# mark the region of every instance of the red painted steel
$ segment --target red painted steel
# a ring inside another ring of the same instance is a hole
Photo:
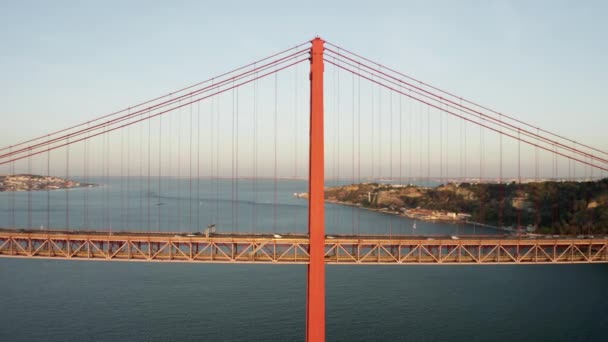
[[[215,263],[309,264],[309,237],[303,234],[284,234],[279,239],[270,234],[228,234],[214,233],[209,237],[202,235],[192,236],[188,233],[162,232],[119,232],[111,234],[100,231],[77,232],[66,230],[45,230],[0,229],[0,258],[61,259],[65,260],[127,262],[160,262]],[[325,239],[324,263],[328,264],[359,265],[381,264],[386,265],[465,265],[570,264],[595,263],[608,264],[608,237],[595,238],[568,236],[537,236],[467,235],[455,240],[448,235],[399,235],[395,236],[379,235],[334,235],[332,239]]]
[[[309,214],[310,256],[308,268],[307,301],[306,334],[306,341],[320,342],[325,341],[325,275],[324,252],[325,235],[324,230],[324,163],[323,80],[324,65],[323,60],[324,41],[318,37],[312,41],[311,54],[310,89],[310,136],[309,169]]]

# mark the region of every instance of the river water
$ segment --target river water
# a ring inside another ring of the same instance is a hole
[[[0,341],[291,341],[304,339],[306,274],[305,265],[255,265],[127,263],[13,259],[0,258],[0,293],[2,297],[0,315]],[[608,330],[608,265],[427,266],[327,265],[327,336],[329,341],[604,341]],[[266,180],[162,179],[159,188],[158,180],[111,178],[89,180],[105,186],[64,191],[0,194],[0,226],[49,228],[173,231],[197,231],[213,223],[223,232],[304,232],[306,228],[307,203],[292,194],[306,191],[306,181]],[[445,234],[499,233],[490,229],[464,225],[418,222],[396,216],[338,205],[327,205],[326,224],[328,233]]]

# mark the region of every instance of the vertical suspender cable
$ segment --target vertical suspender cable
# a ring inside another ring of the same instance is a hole
[[[399,138],[399,181],[400,185],[403,185],[403,130],[403,117],[402,100],[402,96],[399,96],[399,132],[398,130]]]
[[[158,203],[156,203],[157,209],[157,218],[156,223],[157,227],[156,228],[157,232],[160,232],[161,221],[162,213],[161,215],[162,205],[162,188],[161,184],[162,168],[162,151],[163,147],[162,138],[162,115],[161,115],[158,122],[159,126],[158,131],[158,156],[157,175],[158,173],[157,180],[157,193]]]
[[[182,152],[182,119],[183,107],[181,107],[181,100],[178,102],[180,107],[177,112],[178,123],[177,124],[177,136],[178,134],[177,143],[177,179],[178,201],[178,208],[177,212],[178,214],[177,218],[179,231],[183,231],[182,218],[183,214],[182,203],[182,191],[183,183],[181,171],[181,166],[182,160],[181,156]]]
[[[209,150],[209,169],[208,188],[208,192],[212,193],[214,188],[215,160],[215,146],[214,146],[216,130],[215,129],[215,105],[216,97],[212,97],[210,100],[209,108],[209,115],[208,134],[209,140],[208,144]],[[209,202],[209,215],[212,221],[207,224],[215,224],[219,226],[218,222],[212,207],[213,205],[213,198],[212,196]]]
[[[110,183],[109,179],[110,175],[109,169],[110,171],[110,134],[107,130],[107,125],[106,127],[106,131],[105,135],[106,139],[106,156],[105,160],[106,162],[105,166],[106,180],[106,185],[105,189],[106,189],[105,195],[106,207],[106,220],[108,225],[105,227],[109,227],[111,234],[112,227],[110,207]]]
[[[517,163],[518,171],[518,190],[521,190],[521,141],[519,140],[520,136],[520,132],[518,129],[518,165]],[[521,230],[521,219],[522,209],[518,209],[518,215],[517,230],[518,236]]]
[[[197,148],[197,164],[196,168],[197,168],[196,174],[197,182],[196,186],[197,210],[197,217],[196,224],[197,230],[201,230],[200,213],[201,206],[200,187],[200,155],[201,154],[200,147],[201,124],[200,101],[197,104],[197,135],[196,133],[197,140],[196,144]]]
[[[82,210],[83,214],[83,222],[82,227],[85,229],[89,228],[88,207],[89,187],[85,187],[83,196],[84,196],[82,204],[83,204]],[[88,155],[89,141],[88,139],[84,141],[83,156],[83,166],[84,182],[89,184],[88,163]],[[87,124],[87,128],[90,126]]]
[[[143,167],[144,149],[143,151],[144,141],[143,139],[144,135],[144,126],[142,122],[139,126],[139,170],[139,178],[138,183],[140,188],[139,193],[140,194],[139,199],[139,222],[137,223],[138,229],[148,229],[148,227],[142,227],[145,221],[144,218],[144,208],[143,199],[144,193],[143,189],[144,185],[143,181],[144,175],[143,171]],[[143,119],[143,111],[140,115],[140,119]]]
[[[126,229],[125,224],[125,198],[124,175],[124,139],[125,129],[121,129],[120,132],[120,192],[119,190],[120,196],[120,219],[121,229],[124,230]],[[85,147],[86,145],[86,139],[85,141]]]
[[[273,217],[273,232],[277,232],[277,192],[278,188],[277,175],[277,141],[278,129],[277,125],[278,109],[278,76],[276,72],[274,75],[274,115],[273,119],[274,131],[274,160],[273,158],[274,166],[274,184]]]
[[[537,145],[535,148],[535,178],[537,182],[539,178],[539,149]]]
[[[10,196],[11,218],[11,224],[9,224],[13,227],[16,227],[17,222],[16,221],[16,216],[15,212],[16,202],[15,191],[11,191],[9,198]],[[15,174],[15,161],[12,161],[10,165],[10,174],[14,176]],[[9,152],[12,148],[9,147]]]
[[[483,172],[484,152],[484,131],[482,126],[480,126],[480,136],[479,157],[479,182],[482,183],[484,174]],[[483,120],[482,118],[482,122],[483,124]]]
[[[430,116],[430,107],[427,106],[427,118],[426,122],[427,126],[427,168],[427,175],[426,179],[427,181],[427,185],[425,186],[431,186],[430,183],[431,174],[430,149],[430,143],[431,139],[430,135],[431,131]]]
[[[172,172],[172,166],[174,165],[173,158],[172,144],[173,140],[173,127],[172,123],[175,116],[175,112],[171,112],[173,113],[167,119],[167,149],[168,153],[166,159],[168,160],[166,174],[172,177],[167,179],[167,183],[169,184],[169,189],[175,190],[175,185],[171,186],[172,183],[175,184],[174,174]],[[169,210],[166,214],[167,218],[166,223],[167,228],[175,226],[171,223],[174,212],[175,214],[175,209]],[[171,195],[172,190],[168,190],[167,193]]]
[[[235,89],[233,88],[231,92],[231,103],[232,107],[231,114],[231,141],[230,145],[231,149],[231,178],[230,176],[231,184],[231,231],[234,232],[235,224],[235,157],[236,159],[235,152]],[[232,85],[234,88],[234,80]]]
[[[298,110],[298,85],[299,87],[298,78],[298,72],[299,68],[297,66],[294,70],[294,111],[293,116],[294,114],[293,120],[294,119],[293,125],[294,133],[294,159],[293,157],[294,167],[293,176],[296,181],[298,177],[298,170],[297,172],[298,164],[298,114],[297,116]],[[296,217],[294,214],[294,220]]]
[[[337,109],[337,67],[333,66],[332,74],[332,83],[333,87],[332,92],[332,104],[333,124],[333,128],[334,132],[333,136],[332,157],[332,181],[334,186],[337,186],[336,178],[337,162],[338,157],[337,152],[337,136],[336,132],[338,124]],[[335,211],[332,211],[332,225],[335,227],[336,224]],[[337,63],[335,56],[334,58],[334,62]]]
[[[393,92],[389,92],[389,147],[389,178],[392,183],[393,179],[393,155],[394,157],[393,148],[393,113],[393,103],[392,98]]]
[[[298,74],[299,69],[297,66],[294,70],[294,100],[293,125],[294,145],[293,158],[294,166],[293,177],[295,182],[299,181],[298,180],[298,144],[298,104],[298,91],[299,85],[298,78],[299,80]],[[298,216],[294,214],[293,217],[293,227],[295,231],[298,226]]]
[[[458,177],[462,180],[460,181],[464,181],[464,156],[463,158],[464,152],[464,127],[466,123],[466,121],[464,120],[460,120],[459,139],[460,146],[459,151],[459,172]]]
[[[374,123],[375,119],[375,106],[374,85],[370,83],[371,94],[370,99],[371,97],[371,111],[370,109],[371,115],[371,141],[370,145],[371,151],[371,176],[373,181],[375,181],[375,165],[374,161],[375,153],[374,147],[375,133],[375,127]],[[373,74],[371,77],[372,81],[374,80]]]
[[[402,187],[404,185],[403,178],[403,138],[402,140],[403,134],[403,119],[402,96],[399,96],[399,128],[398,132],[399,136],[399,183]],[[399,233],[402,234],[403,232],[403,220],[399,220]]]
[[[332,92],[331,90],[332,98],[331,103],[332,135],[331,134],[332,139],[331,148],[332,148],[331,155],[332,164],[331,173],[331,181],[329,185],[338,186],[336,174],[337,168],[338,158],[338,154],[337,149],[338,143],[337,139],[338,139],[337,129],[338,125],[337,106],[337,76],[338,68],[334,65],[332,65]],[[337,222],[336,216],[339,214],[334,210],[330,210],[329,213],[332,228],[336,230]],[[336,57],[334,57],[334,63],[338,63]]]
[[[338,154],[337,150],[338,142],[338,138],[337,129],[338,125],[337,104],[337,96],[338,92],[337,83],[337,76],[338,68],[334,66],[332,68],[332,87],[333,85],[332,94],[332,117],[333,121],[332,126],[333,131],[332,138],[332,178],[331,182],[332,182],[334,186],[338,186],[337,177],[336,175],[338,159]],[[337,222],[336,216],[339,214],[334,210],[330,211],[332,228],[336,230]],[[337,60],[334,56],[334,62],[337,63]]]
[[[468,163],[467,136],[467,121],[464,121],[463,129],[464,141],[464,153],[463,160],[464,164],[463,168],[464,170],[464,174],[463,172],[464,179],[468,181]]]
[[[378,107],[377,111],[378,115],[378,123],[377,127],[378,131],[377,138],[378,136],[378,145],[377,143],[378,151],[378,176],[381,180],[383,178],[382,171],[382,160],[383,162],[382,153],[382,115],[382,88],[377,84],[378,92],[378,97],[377,101]]]
[[[336,139],[336,154],[335,158],[336,164],[336,186],[340,186],[340,159],[341,155],[340,150],[340,140],[342,137],[341,130],[342,132],[342,124],[340,116],[340,108],[341,102],[340,91],[340,76],[341,72],[335,68],[333,69],[336,70],[336,117],[336,129],[335,133]],[[338,226],[340,225],[340,215],[335,215],[337,216]]]
[[[502,127],[500,127],[499,130],[499,184],[500,190],[499,207],[500,205],[499,212],[499,225],[503,227],[504,221],[503,223],[504,217],[504,209],[505,189],[503,181],[503,142]],[[502,116],[500,114],[498,119],[502,120]]]
[[[439,177],[440,183],[444,183],[443,174],[443,147],[444,143],[443,130],[443,114],[441,110],[438,111],[439,127],[439,144],[440,148],[439,155]]]
[[[447,114],[444,110],[442,113],[442,117],[445,117],[445,151],[444,149],[445,155],[445,160],[444,164],[445,166],[445,171],[446,183],[450,182],[449,181],[449,155],[450,157],[449,150],[449,119]]]
[[[14,227],[14,224],[11,219],[11,212],[10,210],[6,210],[7,216],[7,221],[10,227]],[[12,162],[7,164],[7,170],[6,174],[11,176],[12,172]],[[7,199],[7,208],[11,208],[11,203],[12,203],[11,199],[11,195],[10,194],[6,197]],[[9,153],[13,152],[12,151],[12,146],[9,146],[8,149]]]
[[[193,198],[192,179],[192,155],[193,147],[192,145],[193,141],[192,137],[193,131],[193,117],[192,108],[193,104],[191,103],[189,106],[189,121],[190,119],[189,126],[189,183],[189,212],[188,229],[193,231],[192,220],[192,202]],[[190,102],[192,102],[192,95],[190,98]]]
[[[389,182],[394,184],[393,179],[393,92],[388,92],[388,103],[389,111],[388,109],[389,121],[389,144],[388,149],[389,147],[389,153],[388,162],[389,166],[388,175],[390,180]],[[391,215],[389,219],[388,231],[389,237],[393,237],[393,215]]]
[[[237,87],[236,92],[236,114],[235,112],[236,118],[235,126],[236,132],[236,143],[235,154],[236,158],[235,165],[235,187],[236,185],[235,196],[236,205],[235,212],[235,228],[238,233],[239,229],[239,171],[239,90]]]
[[[488,190],[483,185],[483,173],[484,151],[484,133],[483,128],[484,127],[480,126],[479,137],[480,137],[479,152],[479,185],[481,190],[480,211],[480,219],[481,223],[485,223],[485,203],[486,199],[485,194]]]
[[[65,217],[66,229],[70,229],[70,208],[69,191],[68,187],[66,187],[65,192],[66,208]],[[69,152],[69,145],[67,145],[66,148],[66,182],[69,182],[70,175],[69,168],[69,161],[70,157]],[[67,138],[65,143],[69,143],[69,138]]]
[[[127,178],[126,191],[128,197],[131,193],[131,133],[132,127],[127,127]],[[128,205],[126,212],[126,224],[125,229],[130,230],[130,205]],[[130,109],[128,111],[130,114]],[[131,202],[127,201],[129,203]]]
[[[253,140],[252,148],[253,148],[252,168],[253,174],[252,189],[253,194],[252,227],[252,231],[255,232],[257,231],[257,197],[258,199],[257,188],[258,179],[257,170],[257,162],[258,154],[257,150],[258,120],[258,104],[257,102],[258,92],[257,71],[255,75],[256,80],[254,80],[253,85]],[[255,69],[255,63],[254,66]]]
[[[216,139],[215,148],[216,148],[215,155],[216,160],[215,167],[216,168],[215,173],[216,183],[215,181],[216,193],[216,209],[217,225],[220,226],[221,217],[220,206],[220,183],[219,174],[220,166],[219,168],[220,160],[220,153],[219,155],[220,149],[220,98],[216,103],[216,118],[215,122],[216,126],[215,131],[216,135]]]
[[[521,183],[521,141],[519,140],[520,134],[519,130],[518,132],[518,183],[522,184]]]
[[[536,228],[539,228],[541,223],[541,211],[540,213],[541,207],[540,209],[541,203],[540,192],[538,192],[537,200],[536,207],[537,205],[536,216],[536,224],[535,222]],[[538,146],[535,146],[535,167],[534,165],[535,173],[535,182],[537,182],[538,184],[539,178],[539,150]],[[537,132],[538,134],[538,130],[537,128]]]
[[[32,201],[31,194],[32,190],[31,186],[31,182],[28,182],[27,201],[27,220],[26,227],[28,228],[32,228],[32,219],[31,215],[32,207]],[[27,160],[28,170],[28,174],[30,175],[32,174],[31,165],[31,149],[28,149],[28,156]]]
[[[351,97],[352,101],[351,110],[351,183],[355,184],[355,75],[351,73]],[[355,232],[355,208],[351,206],[351,227],[353,236]]]
[[[557,181],[557,147],[554,143],[553,145],[553,149],[552,170],[552,177],[554,181]]]
[[[413,176],[412,159],[412,146],[413,124],[412,126],[413,120],[414,104],[412,101],[408,101],[408,106],[409,110],[407,111],[408,115],[408,127],[407,131],[408,137],[408,185],[412,183]]]
[[[419,179],[423,179],[423,171],[422,173],[423,167],[423,131],[423,105],[422,103],[418,103],[418,110],[419,128],[418,133],[419,131],[420,137],[418,140],[419,142],[418,146],[419,146],[418,158],[419,163],[418,168],[418,175]]]
[[[47,229],[50,229],[50,220],[51,222],[50,213],[51,202],[50,199],[50,187],[47,187],[46,194],[47,195],[46,202],[47,207],[46,214],[46,225]],[[47,177],[51,176],[50,166],[51,162],[51,155],[50,148],[47,152]],[[50,140],[50,136],[49,136],[47,140]],[[14,226],[14,222],[12,225]]]
[[[357,102],[358,100],[357,109],[357,127],[358,131],[357,136],[357,154],[358,152],[357,161],[357,179],[359,184],[361,184],[361,79],[359,76],[357,79]],[[360,234],[360,210],[357,210],[357,234]],[[357,67],[360,68],[360,66]]]
[[[147,202],[147,218],[146,231],[151,231],[152,224],[151,223],[151,199],[152,195],[151,190],[151,134],[151,122],[150,117],[151,113],[149,110],[148,114],[147,127],[148,125],[147,136],[147,176],[146,180],[147,186],[147,192],[146,196]]]
[[[577,181],[576,180],[577,176],[576,177],[577,172],[576,174],[576,169],[577,163],[573,161],[572,164],[573,172],[572,170],[573,176],[573,180]],[[574,140],[572,143],[573,148],[577,147],[576,146]],[[573,154],[571,151],[571,155]]]
[[[216,136],[218,132],[216,128],[216,120],[215,116],[216,106],[217,97],[213,97],[210,99],[209,122],[209,135],[208,133],[209,141],[208,145],[209,147],[209,159],[210,163],[209,172],[209,178],[208,182],[209,188],[209,193],[212,194],[215,192],[215,186],[216,178],[215,180],[216,157],[215,153],[216,149],[215,145],[216,141]],[[219,227],[219,222],[217,217],[217,213],[214,207],[215,197],[212,195],[209,202],[209,208],[211,219],[211,224],[216,224],[217,227]]]
[[[335,110],[336,126],[336,130],[335,134],[336,138],[336,153],[335,157],[336,165],[336,187],[341,185],[340,181],[341,177],[340,170],[340,160],[341,154],[340,150],[341,130],[341,119],[340,114],[341,106],[341,96],[340,77],[341,73],[340,70],[336,70],[336,84],[337,88],[336,95],[336,105]],[[334,216],[336,220],[335,228],[339,228],[341,225],[341,216],[339,212],[336,212]]]

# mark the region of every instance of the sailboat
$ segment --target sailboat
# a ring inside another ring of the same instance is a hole
[[[414,222],[412,228],[413,229],[415,230],[416,228],[416,222]]]

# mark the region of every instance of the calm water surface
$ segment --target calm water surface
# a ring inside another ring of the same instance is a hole
[[[304,340],[306,269],[304,265],[244,265],[127,263],[12,259],[0,259],[0,293],[2,297],[0,315],[0,341],[281,341]],[[490,266],[353,266],[327,265],[327,336],[329,341],[605,341],[608,330],[608,265]],[[196,180],[191,188],[189,180],[163,180],[160,187],[141,180],[113,179],[100,188],[71,190],[61,191],[46,193],[0,194],[0,226],[26,226],[59,228],[84,229],[142,230],[191,231],[215,222],[222,231],[306,231],[306,201],[293,198],[293,193],[305,191],[306,182],[279,181],[276,201],[273,181],[238,181],[238,194],[233,180]],[[411,220],[348,207],[327,205],[327,230],[331,233],[442,234],[497,233],[480,227],[418,222],[415,231]],[[52,213],[47,217],[47,205]]]

